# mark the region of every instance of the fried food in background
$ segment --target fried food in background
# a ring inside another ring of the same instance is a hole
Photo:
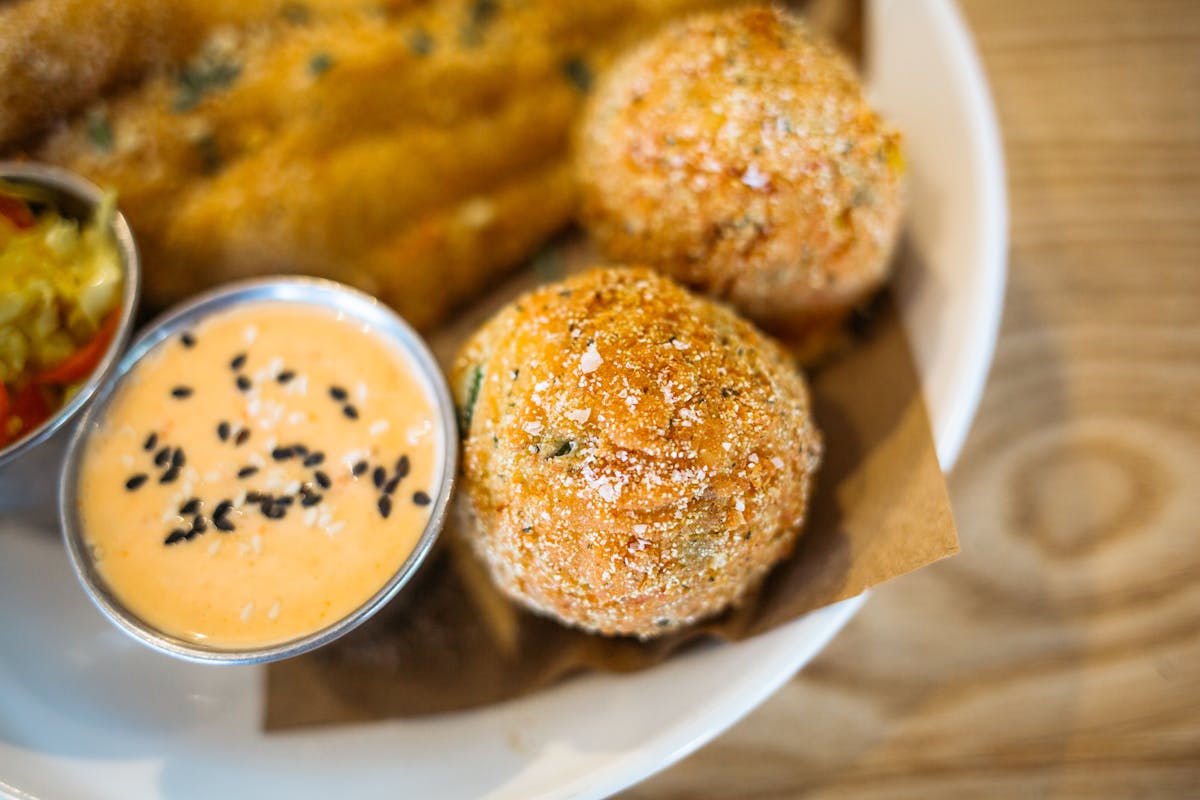
[[[584,222],[600,247],[611,259],[650,264],[689,284],[726,300],[772,331],[820,340],[839,325],[845,314],[884,284],[901,217],[901,159],[898,134],[869,109],[853,67],[830,45],[815,37],[796,17],[776,7],[752,6],[715,13],[703,13],[673,24],[622,58],[596,87],[581,123],[577,155]]]
[[[463,487],[477,523],[464,531],[499,587],[515,601],[562,622],[594,632],[654,637],[719,612],[742,599],[791,548],[803,522],[822,444],[811,416],[806,382],[780,347],[723,306],[694,295],[651,269],[597,269],[542,288],[514,301],[480,329],[462,350],[451,376],[464,430]]]
[[[288,0],[26,0],[0,6],[0,76],[0,146],[27,138],[87,104],[107,90],[137,79],[153,69],[168,67],[184,59],[216,28],[254,25],[266,30],[302,18],[341,16],[379,7],[360,0],[307,0],[303,4]],[[391,7],[413,4],[402,0],[393,0]]]
[[[80,110],[45,137],[20,143],[29,156],[70,168],[119,191],[121,208],[135,229],[145,264],[144,296],[151,305],[163,305],[224,280],[280,272],[301,272],[347,281],[375,293],[426,328],[534,251],[548,234],[568,223],[575,210],[574,185],[567,170],[569,131],[593,78],[621,48],[683,12],[720,4],[721,0],[660,0],[568,5],[547,0],[366,3],[351,0],[268,4],[132,2],[93,33],[69,24],[59,40],[45,21],[78,5],[67,0],[21,0],[0,13],[55,44],[46,70],[0,93],[0,107],[16,121],[0,132],[0,147],[13,151],[20,136],[44,126],[51,115]],[[0,38],[0,67],[16,52],[16,34]],[[69,84],[72,90],[52,102],[46,99]],[[136,38],[151,43],[144,53],[132,45]],[[107,93],[82,107],[86,94]]]

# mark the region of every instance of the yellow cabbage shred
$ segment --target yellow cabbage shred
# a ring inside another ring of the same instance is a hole
[[[33,373],[56,366],[93,337],[108,313],[120,303],[123,279],[119,254],[109,228],[115,209],[115,194],[107,193],[90,222],[82,226],[50,209],[41,213],[31,228],[19,229],[6,218],[0,215],[0,382],[15,383],[26,372]],[[9,194],[2,183],[0,192]]]

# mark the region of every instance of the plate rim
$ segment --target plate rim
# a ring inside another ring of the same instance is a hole
[[[1006,180],[1006,166],[999,124],[989,83],[969,29],[955,0],[927,0],[954,58],[963,67],[955,75],[967,87],[964,91],[972,154],[981,171],[981,202],[976,221],[981,232],[978,247],[980,280],[976,283],[972,299],[982,312],[970,337],[977,342],[979,357],[970,361],[954,383],[957,403],[946,411],[947,420],[934,429],[935,443],[943,472],[949,474],[957,462],[979,407],[993,362],[1003,314],[1006,287],[1009,214]]]

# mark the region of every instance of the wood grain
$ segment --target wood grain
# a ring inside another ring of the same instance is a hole
[[[1066,0],[963,0],[991,82],[1005,139],[1012,216],[1009,288],[996,362],[970,439],[950,483],[964,553],[878,591],[860,615],[813,664],[741,724],[687,760],[627,793],[628,798],[1027,797],[1200,797],[1200,328],[1200,2]]]

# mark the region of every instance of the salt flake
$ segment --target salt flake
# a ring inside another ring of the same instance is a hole
[[[753,189],[761,189],[765,187],[769,184],[769,177],[760,171],[756,164],[752,163],[745,171],[741,177],[741,182],[745,185]]]
[[[580,370],[585,374],[591,373],[597,369],[603,361],[593,341],[589,346],[581,358],[580,363]]]

